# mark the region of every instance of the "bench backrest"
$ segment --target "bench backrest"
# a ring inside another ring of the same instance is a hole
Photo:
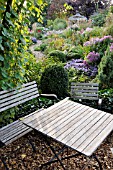
[[[98,100],[98,90],[99,86],[98,83],[76,83],[72,82],[71,85],[71,96],[72,98],[81,99]]]
[[[32,82],[31,82],[24,84],[20,87],[17,88],[13,90],[10,90],[0,91],[0,112],[1,112],[13,107],[26,102],[27,101],[28,101],[39,96],[39,94],[36,82],[34,81]]]

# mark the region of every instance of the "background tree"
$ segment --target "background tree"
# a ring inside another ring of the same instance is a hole
[[[47,12],[48,18],[49,19],[55,19],[57,17],[61,18],[62,12],[64,10],[65,10],[64,4],[66,3],[66,0],[52,0]]]
[[[71,0],[67,0],[67,3],[71,6],[73,7],[73,11],[72,9],[73,14],[76,14],[77,11],[79,11],[79,13],[87,17],[87,18],[95,12],[96,12],[99,7],[99,9],[103,9],[107,8],[108,5],[109,7],[111,0],[77,0],[75,1]]]

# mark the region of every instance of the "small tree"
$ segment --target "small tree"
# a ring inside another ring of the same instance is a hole
[[[109,45],[108,47],[105,54],[102,58],[99,66],[97,78],[99,79],[100,85],[102,88],[112,88],[113,86],[113,51],[110,50]]]

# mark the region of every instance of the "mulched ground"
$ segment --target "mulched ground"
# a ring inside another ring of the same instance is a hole
[[[6,162],[10,162],[8,166],[9,170],[41,170],[40,165],[50,160],[53,155],[53,154],[45,142],[45,141],[41,134],[36,134],[35,132],[31,132],[26,136],[28,137],[32,140],[36,147],[36,151],[34,154],[32,148],[27,141],[26,137],[22,137],[6,147],[0,149],[0,154],[1,156],[5,156],[6,160]],[[95,153],[98,157],[101,163],[104,170],[113,170],[113,153],[112,153],[110,148],[113,148],[113,132],[102,144],[96,151]],[[93,159],[86,158],[85,156],[79,156],[67,160],[63,160],[64,165],[67,170],[83,170],[81,169],[88,170],[98,170],[99,168],[98,163]],[[54,163],[52,164],[42,168],[42,170],[61,170],[63,169],[60,165],[59,163]],[[61,147],[62,149],[63,145],[51,139],[50,139],[52,146],[54,146],[57,152]],[[68,155],[77,153],[71,149],[65,149],[63,154],[62,152],[60,156],[66,156],[68,150]],[[1,168],[0,170],[5,170],[5,169],[2,162],[0,162],[0,166]],[[8,155],[10,155],[10,157],[8,160]]]

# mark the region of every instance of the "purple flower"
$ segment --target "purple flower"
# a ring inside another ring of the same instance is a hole
[[[90,46],[91,44],[91,42],[90,41],[86,41],[83,45],[84,46]]]
[[[31,38],[31,39],[33,43],[37,43],[37,39],[34,37]]]
[[[88,57],[86,57],[89,63],[92,63],[98,61],[100,57],[100,54],[95,52],[95,51],[91,52],[86,56]]]
[[[73,59],[67,63],[64,68],[67,69],[73,68],[84,73],[85,75],[90,76],[95,76],[97,74],[98,70],[96,66],[90,66],[87,62],[87,61],[80,59]]]
[[[110,40],[113,41],[113,39],[111,35],[106,35],[108,36],[105,36],[101,38],[96,37],[91,39],[90,41],[86,41],[83,45],[84,46],[89,46],[94,45],[98,43],[100,43],[106,40]]]

